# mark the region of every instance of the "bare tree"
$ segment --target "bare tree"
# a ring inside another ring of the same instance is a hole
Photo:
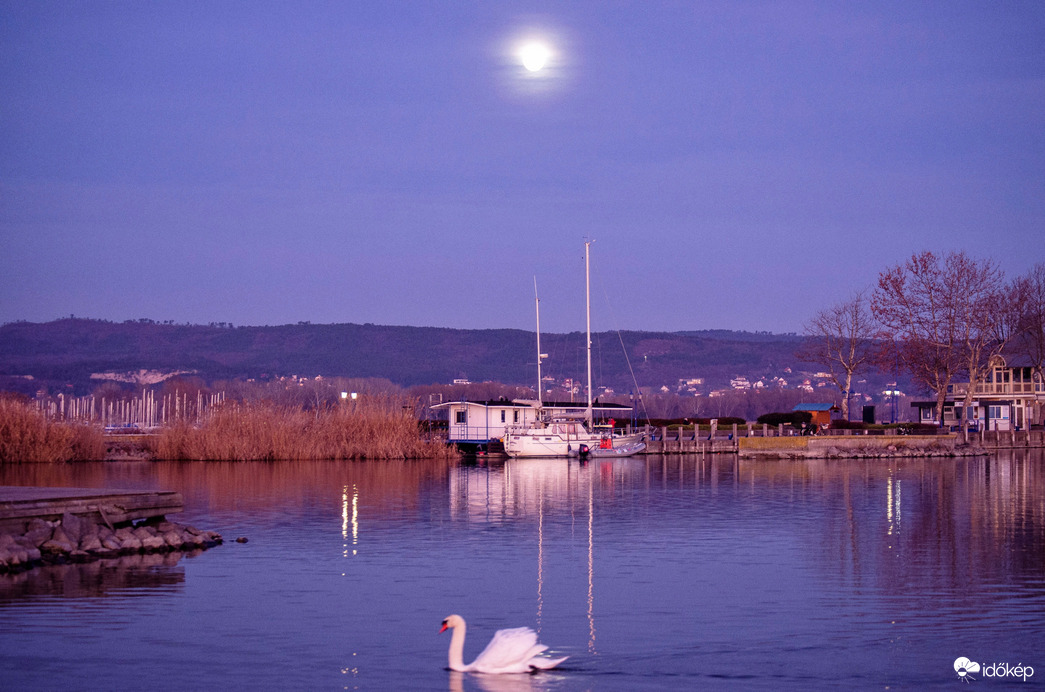
[[[867,367],[871,361],[875,332],[875,327],[864,293],[859,293],[849,299],[817,313],[805,327],[805,333],[810,337],[796,356],[803,360],[825,367],[842,395],[841,401],[842,417],[849,421],[849,395],[852,391],[853,375]]]
[[[931,252],[916,253],[906,262],[881,273],[872,301],[872,311],[896,346],[900,358],[917,381],[935,392],[937,403],[936,411],[943,426],[943,407],[951,382],[958,374],[968,374],[969,381],[964,400],[962,426],[966,432],[976,387],[982,382],[991,358],[1001,353],[1016,331],[1015,309],[1023,302],[1013,297],[1017,289],[1005,286],[1002,272],[993,261],[972,259],[963,251],[950,253],[941,259]]]
[[[960,339],[960,351],[964,358],[963,368],[970,379],[966,389],[961,422],[963,433],[967,436],[976,386],[983,382],[985,373],[992,358],[1002,352],[1012,333],[1009,304],[1005,295],[1002,272],[992,260],[973,260],[962,252],[948,255],[944,266],[948,277],[959,280],[960,294],[955,296],[955,307],[956,326]]]
[[[1039,381],[1045,381],[1045,263],[1037,263],[1027,274],[1017,278],[1014,282],[1013,293],[1017,295],[1018,314],[1017,333],[1014,339],[1015,350],[1021,355],[1026,356],[1037,375]]]
[[[885,335],[895,347],[901,360],[916,382],[935,392],[937,403],[936,411],[943,426],[943,409],[948,387],[963,363],[958,348],[961,337],[958,327],[957,305],[962,289],[957,277],[948,274],[934,253],[927,251],[913,256],[904,263],[881,272],[871,300],[871,312],[885,330]]]

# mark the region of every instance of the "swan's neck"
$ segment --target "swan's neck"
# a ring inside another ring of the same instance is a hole
[[[459,671],[467,671],[468,667],[463,663],[463,649],[466,632],[466,626],[463,621],[461,624],[453,628],[451,638],[448,655],[448,662],[450,670]]]

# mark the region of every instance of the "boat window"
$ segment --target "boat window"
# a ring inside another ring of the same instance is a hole
[[[500,414],[500,422],[505,424],[506,420],[506,411],[501,409]]]
[[[466,410],[456,410],[455,413],[455,424],[465,424],[467,419]]]

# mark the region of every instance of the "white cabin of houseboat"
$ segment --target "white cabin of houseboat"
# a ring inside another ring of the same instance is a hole
[[[492,440],[501,440],[509,426],[529,426],[540,417],[547,419],[584,419],[587,404],[568,402],[545,402],[541,405],[532,400],[503,400],[477,401],[467,400],[446,402],[432,406],[433,410],[446,409],[448,417],[448,444],[455,444],[462,447],[485,447]],[[594,421],[605,421],[614,420],[618,425],[631,421],[633,407],[620,404],[594,402],[592,409]]]

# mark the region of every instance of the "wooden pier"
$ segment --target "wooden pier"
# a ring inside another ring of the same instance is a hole
[[[173,491],[148,491],[54,487],[0,486],[0,531],[24,531],[29,521],[33,519],[52,521],[59,519],[66,513],[79,516],[89,517],[111,527],[128,521],[158,517],[183,511],[184,503],[181,494]]]
[[[801,453],[823,454],[832,450],[841,453],[856,449],[909,452],[922,448],[938,451],[942,449],[955,449],[961,444],[983,453],[1005,449],[1045,448],[1045,431],[1039,430],[982,431],[970,434],[967,442],[960,433],[937,430],[933,434],[901,435],[898,427],[869,430],[825,430],[815,436],[802,436],[785,434],[784,426],[771,427],[766,425],[748,424],[744,426],[731,425],[731,429],[715,429],[710,433],[696,430],[693,426],[679,426],[654,428],[647,438],[645,454],[694,454],[737,453],[743,456],[771,456],[775,453],[790,455]]]

